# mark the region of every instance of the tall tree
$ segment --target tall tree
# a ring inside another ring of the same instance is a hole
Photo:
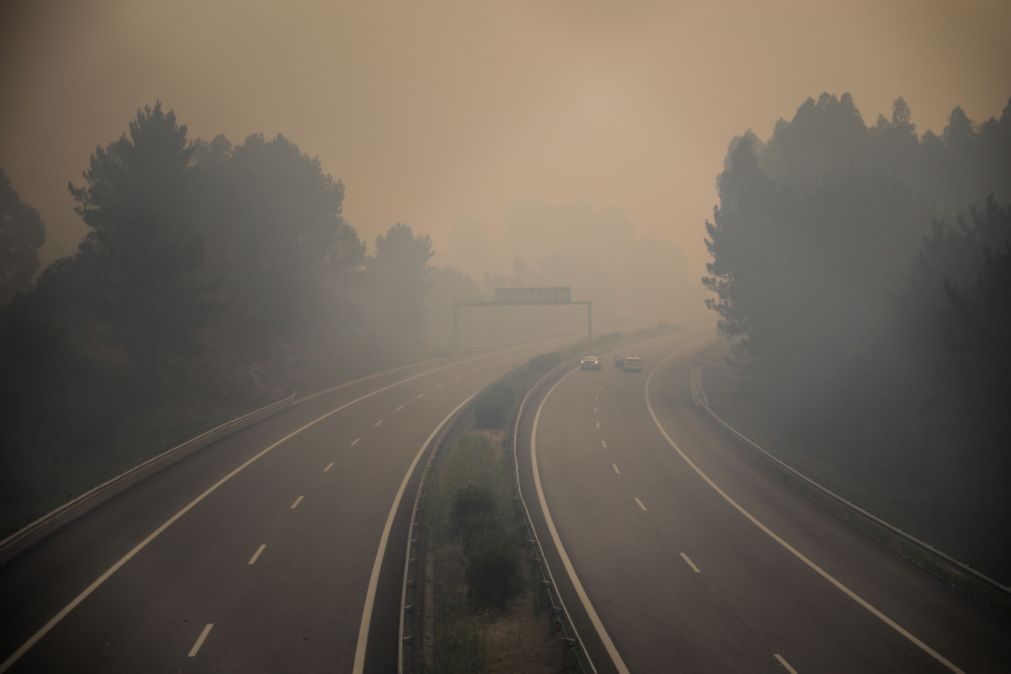
[[[16,294],[23,292],[29,285],[39,265],[37,250],[45,241],[45,227],[39,214],[35,209],[21,201],[5,172],[0,168],[0,306],[8,304]]]
[[[425,301],[432,285],[432,272],[429,262],[434,253],[429,235],[417,236],[407,224],[397,223],[390,227],[385,234],[377,235],[375,255],[369,260],[368,267],[380,313],[386,316],[389,326],[407,340],[417,340],[424,325]]]
[[[213,297],[214,284],[201,277],[204,250],[201,234],[192,225],[189,209],[194,178],[193,148],[187,140],[187,126],[178,124],[173,111],[164,111],[160,102],[140,109],[130,123],[128,133],[104,148],[98,147],[91,156],[83,187],[69,186],[78,212],[91,230],[81,247],[92,250],[99,269],[100,297],[95,298],[95,309],[111,326],[114,337],[138,361],[144,373],[157,381],[163,356],[183,353],[194,347],[199,330],[217,314],[221,306]]]

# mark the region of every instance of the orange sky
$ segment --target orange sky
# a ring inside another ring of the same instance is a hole
[[[160,97],[198,137],[224,133],[235,143],[251,132],[285,133],[347,187],[346,216],[370,243],[376,233],[399,220],[433,236],[442,262],[456,262],[449,232],[476,225],[496,231],[510,206],[523,202],[575,203],[621,210],[641,232],[674,241],[701,267],[703,224],[715,201],[714,181],[730,138],[750,127],[765,138],[778,117],[789,117],[806,96],[850,91],[869,124],[900,94],[908,100],[920,130],[940,130],[951,107],[961,104],[975,121],[999,113],[1011,94],[1011,1],[969,2],[851,0],[844,2],[551,2],[314,2],[109,0],[98,2],[8,0],[0,12],[0,163],[23,198],[41,211],[50,233],[43,258],[70,253],[83,230],[65,188],[68,180],[78,181],[93,148],[119,137],[137,108]]]

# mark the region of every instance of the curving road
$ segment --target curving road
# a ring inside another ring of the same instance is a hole
[[[427,438],[455,407],[513,367],[569,338],[487,350],[389,372],[304,400],[292,408],[222,440],[124,492],[15,557],[0,570],[0,600],[5,625],[0,636],[0,672],[312,672],[391,671],[396,661],[396,641],[407,510],[395,507],[397,499],[409,503],[417,472],[412,470]]]
[[[1011,623],[865,538],[778,481],[693,408],[688,378],[695,355],[712,337],[712,327],[699,327],[649,340],[635,347],[643,361],[643,373],[625,373],[612,367],[610,354],[604,354],[603,372],[572,371],[530,401],[521,426],[518,460],[522,487],[566,604],[600,672],[912,672],[1011,672]]]

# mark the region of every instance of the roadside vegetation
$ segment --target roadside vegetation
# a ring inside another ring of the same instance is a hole
[[[525,526],[525,517],[517,496],[511,432],[519,402],[536,380],[563,360],[562,351],[539,355],[478,395],[439,449],[429,474],[421,505],[427,563],[434,565],[433,612],[433,647],[430,653],[419,653],[424,670],[442,674],[527,672],[532,674],[562,671],[565,665],[563,644],[551,632],[549,612]],[[570,357],[579,347],[564,350]]]
[[[218,423],[282,397],[440,354],[452,347],[452,302],[488,299],[494,285],[522,281],[507,275],[476,281],[454,269],[432,265],[433,242],[404,223],[393,224],[368,247],[344,216],[345,186],[323,170],[319,160],[282,135],[253,134],[237,144],[220,135],[210,140],[191,137],[186,126],[159,103],[139,109],[123,135],[95,149],[82,176],[68,186],[87,231],[76,252],[41,269],[38,252],[47,232],[38,211],[22,201],[3,170],[0,177],[0,537],[127,468]],[[461,321],[464,345],[572,329],[572,316],[555,318],[521,308],[511,315]]]
[[[710,261],[705,284],[714,294],[708,305],[720,315],[720,331],[738,345],[730,361],[737,368],[736,399],[726,404],[765,441],[830,479],[832,487],[927,541],[1005,581],[1011,580],[1011,542],[1005,534],[1011,521],[1011,434],[1003,420],[1011,393],[1011,117],[1011,100],[1000,117],[975,124],[957,107],[942,134],[917,133],[908,105],[898,98],[891,115],[867,127],[849,94],[805,101],[791,121],[780,120],[766,142],[750,132],[732,141],[718,185],[720,202],[707,226]]]

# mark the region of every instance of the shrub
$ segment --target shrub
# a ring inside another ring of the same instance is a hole
[[[510,385],[500,382],[483,391],[479,396],[475,404],[475,420],[479,428],[494,429],[504,429],[511,419],[515,401],[515,393]]]
[[[562,358],[560,352],[556,351],[538,355],[530,359],[528,366],[529,370],[539,373],[546,372],[561,363]]]
[[[501,609],[519,594],[521,587],[519,562],[517,558],[519,547],[513,537],[508,535],[497,521],[492,520],[489,524],[473,531],[466,541],[464,548],[466,559],[468,594],[471,605],[475,608],[488,608]]]

